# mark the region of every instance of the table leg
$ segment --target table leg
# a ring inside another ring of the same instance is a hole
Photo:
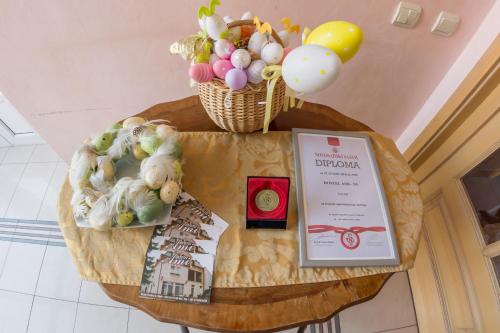
[[[297,333],[304,333],[307,327],[308,326],[301,326],[303,327],[299,327]]]
[[[189,333],[189,331],[188,327],[179,325],[180,329],[181,329],[181,333]]]

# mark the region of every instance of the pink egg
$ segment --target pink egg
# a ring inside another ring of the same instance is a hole
[[[232,53],[235,49],[235,48],[234,44],[224,39],[220,39],[215,42],[214,47],[215,54],[222,59],[229,59]]]
[[[230,61],[228,60],[223,59],[216,61],[213,66],[213,71],[217,77],[221,79],[225,79],[226,73],[230,70],[234,68]]]
[[[203,63],[197,63],[199,64],[194,64],[190,67],[189,71],[189,75],[194,81],[199,83],[208,82],[212,80],[213,79],[213,75],[212,66],[209,65],[211,64]]]
[[[282,65],[283,62],[286,57],[292,50],[292,49],[287,47],[285,48],[284,49],[283,56],[279,64],[280,65]]]
[[[238,68],[234,68],[230,70],[227,73],[225,78],[226,84],[229,88],[233,90],[237,90],[241,89],[246,86],[247,80],[247,76],[244,70]]]

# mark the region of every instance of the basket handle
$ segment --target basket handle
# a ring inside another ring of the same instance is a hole
[[[237,21],[233,21],[227,24],[228,29],[240,26],[248,25],[252,25],[255,26],[255,24],[253,20],[235,20]],[[274,29],[272,29],[272,36],[275,40],[277,42],[284,48],[285,47],[281,39]]]

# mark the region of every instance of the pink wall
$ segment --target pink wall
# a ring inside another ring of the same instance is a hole
[[[168,54],[168,47],[174,40],[197,31],[196,8],[207,1],[188,1],[60,0],[24,2],[26,1],[0,1],[0,89],[34,127],[64,158],[68,159],[81,140],[90,133],[95,133],[117,120],[140,111],[154,104],[191,95],[195,93],[188,85],[187,72],[188,64],[177,57]],[[327,104],[348,115],[364,122],[386,135],[397,138],[407,126],[471,37],[495,0],[468,1],[448,0],[416,0],[424,9],[423,15],[416,29],[411,30],[394,27],[388,23],[398,1],[306,0],[295,1],[279,0],[230,1],[222,0],[221,14],[238,17],[244,10],[251,10],[268,21],[277,24],[282,16],[290,16],[293,22],[300,22],[302,26],[313,27],[325,21],[339,19],[355,22],[365,31],[365,42],[358,56],[345,65],[337,82],[327,90],[306,98],[311,101]],[[441,9],[460,14],[462,21],[459,29],[450,39],[432,35],[429,31],[435,17]]]

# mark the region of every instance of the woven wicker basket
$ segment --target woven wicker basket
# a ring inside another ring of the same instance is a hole
[[[198,84],[198,91],[202,104],[210,118],[220,127],[226,130],[234,132],[253,132],[262,129],[264,124],[265,104],[267,89],[264,81],[256,85],[248,84],[241,90],[231,91],[225,84],[223,80],[215,79],[213,81]],[[276,84],[273,93],[271,113],[271,120],[273,120],[283,108],[286,88],[284,81],[280,78]],[[227,28],[232,28],[237,26],[250,25],[254,24],[252,20],[242,20],[229,23]],[[277,42],[283,45],[281,40],[273,29],[272,36]]]

